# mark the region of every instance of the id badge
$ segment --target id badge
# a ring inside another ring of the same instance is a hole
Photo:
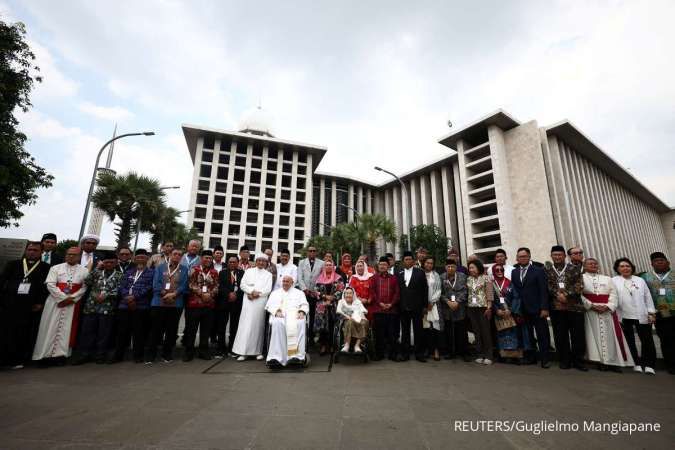
[[[17,294],[29,294],[31,283],[20,283],[17,290]]]
[[[202,286],[202,293],[207,293],[208,291],[208,290],[207,286]]]
[[[499,297],[499,303],[501,304],[505,304],[505,298],[503,297]]]
[[[451,295],[451,301],[455,302],[456,301],[456,297],[455,295]]]
[[[666,289],[664,288],[660,288],[659,291],[659,295],[661,296],[665,296],[666,294]]]
[[[475,297],[472,297],[472,304],[476,304],[478,303],[477,301],[477,297],[473,296]]]
[[[238,286],[235,285],[233,288],[233,292],[237,292],[238,290]]]
[[[563,282],[559,282],[558,285],[560,289],[565,289],[565,284]]]
[[[171,283],[169,282],[168,281],[165,285],[165,290],[170,290],[171,288]]]

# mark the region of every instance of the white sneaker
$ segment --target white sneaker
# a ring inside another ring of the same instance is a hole
[[[492,363],[492,361],[490,359],[486,358],[483,360],[483,364],[486,365],[491,365]]]
[[[346,344],[342,347],[341,352],[349,352],[349,344]]]
[[[484,358],[476,358],[474,362],[479,364],[483,364],[484,362]]]
[[[15,365],[11,367],[11,370],[19,370],[24,369],[24,365],[20,364],[16,365]]]
[[[655,370],[653,368],[649,367],[645,367],[644,372],[646,374],[655,375]]]
[[[242,362],[246,360],[246,357],[244,356],[240,356],[236,358],[236,361]]]
[[[634,365],[633,371],[639,373],[643,373],[643,371],[641,367],[636,365],[635,367]]]
[[[357,344],[358,345],[355,345],[354,349],[355,353],[362,353],[362,351],[361,347]]]
[[[264,357],[263,355],[257,355],[256,358],[256,360],[261,361],[265,358]]]

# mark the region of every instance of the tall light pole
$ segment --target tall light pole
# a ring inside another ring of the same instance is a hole
[[[84,234],[84,232],[88,215],[97,173],[101,156],[104,150],[113,142],[124,137],[135,136],[152,136],[156,134],[151,131],[149,132],[127,133],[112,138],[105,143],[98,152],[94,168],[86,202],[79,235],[78,240],[80,240]]]
[[[359,213],[355,208],[343,203],[338,203],[338,205],[351,210],[354,214],[354,221],[358,226],[358,221]],[[360,243],[360,251],[362,255],[364,251],[364,244],[362,240]]]
[[[377,166],[375,166],[374,169],[388,174],[395,178],[399,182],[401,186],[402,191],[404,195],[404,205],[403,205],[408,212],[406,215],[408,219],[408,229],[406,234],[407,236],[407,247],[408,251],[411,251],[410,228],[412,222],[412,218],[410,209],[408,206],[408,193],[407,189],[405,185],[399,177],[390,171]]]
[[[131,208],[134,211],[138,211],[137,215],[138,217],[136,225],[136,233],[134,245],[134,253],[137,249],[138,239],[140,234],[141,222],[141,204],[137,201],[135,201]],[[164,186],[159,188],[160,190],[175,189],[179,189],[181,186]]]

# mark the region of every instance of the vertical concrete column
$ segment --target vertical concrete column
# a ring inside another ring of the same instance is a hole
[[[305,213],[304,236],[311,236],[312,232],[312,221],[314,204],[313,199],[313,155],[308,152],[306,159],[307,162],[306,173],[305,196],[306,200]]]
[[[329,225],[334,228],[337,224],[336,218],[337,208],[337,195],[336,180],[332,180],[331,185],[332,194],[331,195],[331,203],[330,207],[331,215],[331,221]]]
[[[192,208],[188,215],[187,223],[190,228],[194,227],[194,216],[197,203],[196,202],[196,197],[198,188],[199,176],[201,168],[203,143],[203,137],[198,137],[195,153],[195,158],[194,162],[191,192],[190,196]],[[210,186],[209,193],[216,188],[214,186]]]
[[[504,139],[504,131],[495,125],[490,125],[488,128],[488,134],[491,157],[492,161],[493,175],[495,183],[495,198],[496,196],[502,247],[506,249],[509,255],[514,255],[519,245],[518,231],[516,225],[513,213],[513,202],[511,196],[511,188],[506,153],[507,151]]]
[[[458,160],[457,167],[457,171],[452,170],[458,175],[455,179],[455,183],[457,203],[461,208],[458,212],[464,220],[458,220],[459,226],[465,228],[460,230],[460,240],[464,235],[464,246],[461,251],[461,256],[466,261],[466,257],[474,252],[473,239],[473,232],[471,224],[472,216],[470,210],[470,204],[468,194],[466,163],[464,156],[465,142],[460,139],[457,143]]]
[[[354,192],[354,187],[351,181],[348,185],[348,198],[347,205],[351,208],[355,208],[355,205],[353,200]],[[349,222],[353,222],[354,220],[354,213],[352,209],[347,208],[347,215],[348,213],[347,221]]]
[[[321,178],[320,183],[320,200],[319,205],[320,209],[319,216],[319,222],[325,225],[329,225],[325,223],[325,207],[326,209],[325,200],[325,178]],[[319,225],[319,234],[324,235],[326,226]]]
[[[225,237],[229,236],[229,229],[231,222],[230,220],[231,202],[233,191],[234,169],[235,165],[234,156],[233,156],[236,148],[236,144],[235,140],[232,140],[230,146],[229,152],[228,175],[227,180],[222,180],[226,182],[226,189],[225,210],[223,227]],[[264,158],[267,158],[267,145],[263,149]],[[241,235],[241,231],[238,236],[232,236],[238,239]],[[227,251],[227,245],[223,246]],[[213,189],[215,189],[214,185]]]

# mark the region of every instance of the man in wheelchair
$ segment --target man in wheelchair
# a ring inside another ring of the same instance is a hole
[[[270,326],[270,338],[266,364],[271,368],[280,368],[289,365],[303,365],[306,361],[306,316],[309,311],[309,305],[303,292],[293,286],[295,281],[289,274],[282,277],[281,289],[274,290],[270,295],[265,308],[270,314],[269,322]]]

